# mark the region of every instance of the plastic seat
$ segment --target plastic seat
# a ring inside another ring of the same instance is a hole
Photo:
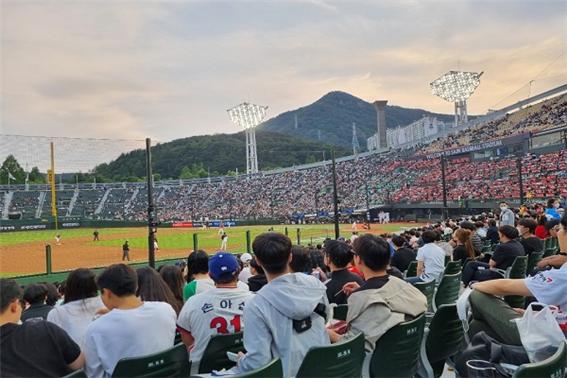
[[[461,272],[462,268],[461,262],[459,261],[450,261],[445,267],[444,274],[450,274],[448,275],[455,274]]]
[[[165,351],[146,356],[133,358],[124,358],[119,361],[114,370],[112,377],[178,377],[189,376],[191,364],[189,360],[187,349],[184,344],[179,344]]]
[[[235,362],[229,360],[226,352],[230,351],[234,353],[244,352],[243,339],[243,333],[241,332],[231,334],[222,334],[211,337],[200,361],[198,372],[199,374],[210,373],[214,370],[229,369],[235,366]]]
[[[230,375],[231,378],[283,378],[283,368],[281,360],[278,357],[266,365],[252,371],[246,373],[235,375]]]
[[[567,342],[563,342],[559,347],[556,353],[546,360],[536,363],[530,363],[521,365],[514,373],[513,378],[531,378],[535,377],[550,378],[556,378],[565,377],[567,373]]]
[[[445,268],[451,261],[451,256],[445,255],[445,259],[444,262]]]
[[[455,355],[465,348],[464,333],[462,322],[458,317],[456,304],[440,306],[432,319],[428,329],[426,330],[420,353],[420,363],[419,372],[421,377],[438,377],[442,374],[445,362],[450,357]]]
[[[426,296],[427,300],[428,308],[431,308],[433,299],[435,292],[436,284],[435,280],[430,280],[432,281],[420,282],[414,283],[413,286],[417,288],[419,290]]]
[[[404,273],[404,278],[413,277],[415,277],[417,274],[417,261],[411,261],[407,269]]]
[[[507,270],[506,274],[506,278],[517,279],[524,279],[527,273],[528,257],[526,256],[520,256],[516,257],[511,267]],[[505,296],[504,299],[511,307],[518,308],[524,308],[525,304],[525,297],[521,296]]]
[[[79,369],[63,377],[64,378],[87,378],[87,376],[83,369]]]
[[[413,377],[416,373],[418,368],[420,352],[426,321],[425,315],[423,314],[413,320],[397,325],[388,331],[381,337],[377,340],[374,351],[372,354],[369,367],[369,377]]]
[[[526,274],[530,274],[534,269],[539,261],[543,258],[544,252],[545,251],[542,251],[538,252],[532,252],[528,257],[527,267],[527,271]]]
[[[365,357],[364,343],[366,342],[362,333],[352,338],[329,346],[317,347],[311,348],[306,355],[302,363],[296,376],[297,378],[334,377],[360,377]]]
[[[440,283],[436,291],[433,302],[433,310],[436,311],[441,306],[445,304],[451,304],[455,303],[458,298],[460,289],[461,281],[461,271],[460,273],[443,275]]]
[[[346,320],[347,315],[348,311],[348,305],[337,305],[333,310],[333,318],[337,320]]]

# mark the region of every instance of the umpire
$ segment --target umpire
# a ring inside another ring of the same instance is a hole
[[[130,261],[129,250],[130,250],[129,248],[128,241],[126,240],[122,247],[123,254],[122,255],[122,260],[123,262],[126,258],[129,262]]]

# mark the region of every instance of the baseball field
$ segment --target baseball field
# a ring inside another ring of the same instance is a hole
[[[45,273],[46,265],[45,251],[46,245],[50,245],[52,250],[52,272],[71,270],[78,267],[100,267],[121,261],[123,242],[128,240],[130,247],[130,257],[133,262],[147,262],[147,228],[110,228],[98,229],[100,241],[93,241],[93,228],[12,232],[0,234],[0,276],[5,277]],[[161,228],[156,235],[159,249],[156,253],[156,260],[176,258],[185,258],[193,248],[193,234],[198,234],[198,247],[212,253],[220,248],[221,241],[218,229]],[[284,232],[286,226],[279,225],[275,226],[249,226],[225,228],[228,238],[228,251],[237,253],[246,252],[246,231],[250,230],[252,240],[259,234],[267,231],[272,227],[274,231]],[[300,230],[300,240],[302,245],[321,243],[325,238],[334,236],[333,224],[323,225],[287,225],[288,234],[294,243],[297,243],[297,230]],[[359,233],[369,232],[378,234],[388,232],[396,232],[406,227],[415,227],[416,223],[395,223],[382,225],[373,224],[370,232],[359,227]],[[347,238],[351,236],[352,226],[344,224],[341,228],[341,235]],[[61,237],[60,244],[56,243],[55,237],[58,233]]]

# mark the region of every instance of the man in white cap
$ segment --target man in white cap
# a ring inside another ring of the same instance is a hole
[[[252,274],[250,270],[250,262],[252,259],[252,257],[250,253],[245,253],[241,255],[240,259],[243,264],[243,268],[238,277],[239,281],[246,283],[248,283],[248,279],[252,276]]]

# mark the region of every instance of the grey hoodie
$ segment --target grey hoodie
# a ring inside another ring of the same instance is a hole
[[[295,376],[308,350],[313,347],[329,345],[330,341],[325,328],[325,321],[323,317],[313,312],[318,303],[323,303],[329,307],[326,295],[326,286],[314,277],[301,273],[290,273],[279,277],[265,285],[247,304],[244,310],[244,346],[247,352],[234,369],[235,373],[247,372],[263,366],[276,357],[281,358],[285,377],[291,377]],[[292,319],[301,320],[311,316],[312,325],[310,329],[298,334],[293,328]]]

